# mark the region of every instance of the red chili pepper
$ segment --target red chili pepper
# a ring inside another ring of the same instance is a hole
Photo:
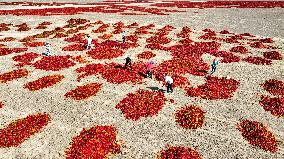
[[[272,115],[279,117],[280,117],[284,116],[284,98],[278,97],[273,98],[268,96],[262,96],[260,102],[259,100],[259,104],[263,107],[265,111],[270,111]]]
[[[72,141],[72,146],[65,151],[67,159],[82,158],[90,158],[103,159],[112,154],[116,154],[120,152],[120,145],[118,144],[117,143],[116,139],[117,131],[115,127],[111,126],[94,126],[89,129],[85,129],[85,128],[81,131],[80,135],[73,138]]]
[[[15,41],[17,39],[13,37],[6,37],[2,39],[0,39],[0,42],[8,42]]]
[[[144,52],[143,52],[137,55],[138,58],[145,59],[150,59],[156,56],[157,55],[150,51],[146,51]]]
[[[63,75],[51,75],[49,76],[45,76],[34,81],[30,82],[29,82],[23,86],[25,87],[23,88],[26,88],[30,90],[31,91],[39,90],[45,88],[50,87],[60,82],[64,77]]]
[[[17,147],[21,144],[31,136],[43,129],[48,123],[50,121],[50,117],[48,114],[44,113],[37,113],[39,114],[30,115],[25,118],[21,119],[19,119],[11,123],[4,128],[0,130],[0,139],[1,137],[0,144],[0,148],[11,147]]]
[[[176,121],[181,127],[188,129],[196,129],[202,127],[202,126],[204,123],[205,116],[205,112],[200,108],[198,106],[194,106],[191,105],[184,107],[177,111],[175,115]]]
[[[142,117],[150,117],[157,114],[162,108],[165,103],[166,98],[165,98],[163,93],[161,92],[153,91],[139,90],[133,93],[129,93],[126,98],[125,98],[118,104],[116,106],[117,109],[120,109],[127,119],[137,120],[141,118]]]
[[[260,57],[254,57],[250,56],[241,60],[248,62],[249,63],[250,63],[258,65],[271,65],[272,63],[273,62],[269,59],[267,59]]]
[[[44,46],[44,42],[27,42],[23,44],[25,45],[23,46],[29,47],[33,47]]]
[[[75,89],[70,91],[65,94],[65,97],[69,97],[75,99],[75,100],[79,100],[86,99],[97,94],[97,92],[101,89],[102,85],[103,84],[93,83],[89,83],[91,84],[87,84],[83,86],[79,86]]]
[[[248,49],[243,46],[238,46],[231,48],[230,52],[231,51],[234,52],[238,52],[244,54],[248,52]]]
[[[187,88],[187,94],[190,96],[199,96],[204,99],[212,100],[221,99],[227,99],[232,97],[234,92],[236,91],[240,82],[233,79],[220,78],[216,77],[209,77],[208,79],[207,77],[206,83],[196,88]]]
[[[16,70],[9,72],[1,74],[0,75],[0,82],[3,83],[8,83],[6,82],[11,81],[15,79],[24,77],[28,76],[29,73],[28,70],[24,69],[18,69],[20,70]]]
[[[30,29],[26,23],[21,23],[23,24],[17,25],[15,26],[18,27],[17,31],[26,31],[31,30],[31,27]]]
[[[85,44],[72,44],[68,46],[62,48],[63,51],[82,51],[86,50],[85,46],[83,45]]]
[[[242,135],[245,139],[249,141],[249,143],[255,146],[257,146],[267,151],[273,152],[277,152],[278,148],[278,144],[275,137],[263,124],[256,121],[244,120],[237,125],[237,128],[240,132],[241,130]]]
[[[281,81],[274,79],[269,79],[271,80],[267,80],[262,84],[261,85],[265,90],[274,95],[280,96],[284,96],[284,82],[282,81]]]
[[[72,56],[47,56],[49,57],[45,57],[38,61],[36,61],[33,65],[34,67],[38,69],[47,70],[58,71],[65,68],[68,68],[75,65],[75,63],[68,59]]]
[[[264,52],[263,55],[265,58],[272,60],[282,60],[282,56],[279,52],[275,51],[267,51],[269,52]]]
[[[200,159],[202,158],[196,150],[192,148],[187,147],[177,146],[173,147],[169,145],[167,145],[167,147],[164,151],[164,148],[159,154],[159,158],[162,159],[180,159],[184,158],[193,159]]]

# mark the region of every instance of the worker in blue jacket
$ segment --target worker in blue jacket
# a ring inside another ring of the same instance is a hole
[[[212,75],[216,70],[217,66],[219,63],[218,59],[216,57],[213,61],[213,63],[211,65],[211,71],[210,75]]]

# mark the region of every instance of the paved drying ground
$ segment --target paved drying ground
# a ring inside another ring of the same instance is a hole
[[[50,115],[51,120],[41,131],[32,136],[17,147],[0,148],[0,158],[7,159],[11,158],[31,159],[64,158],[66,148],[70,147],[72,138],[79,135],[83,128],[89,128],[95,125],[114,125],[117,130],[117,139],[125,142],[125,147],[121,148],[122,153],[117,154],[116,158],[138,159],[155,158],[158,152],[168,144],[175,146],[194,147],[203,158],[210,159],[253,158],[257,159],[272,158],[284,158],[284,145],[279,144],[279,151],[275,153],[268,152],[249,144],[235,127],[241,118],[254,120],[266,124],[280,142],[284,137],[284,119],[275,117],[263,109],[259,104],[260,97],[255,94],[269,94],[259,85],[270,79],[284,80],[284,60],[273,60],[271,65],[257,65],[245,62],[225,63],[220,63],[214,76],[219,77],[228,77],[241,82],[232,98],[219,100],[208,100],[197,97],[187,96],[185,90],[181,88],[176,88],[173,94],[165,94],[166,99],[173,99],[176,103],[166,102],[163,107],[156,116],[144,118],[134,121],[130,119],[126,119],[120,109],[114,108],[126,95],[139,89],[150,90],[149,87],[165,88],[162,83],[155,80],[143,79],[143,82],[135,85],[127,83],[117,84],[112,83],[97,75],[88,76],[79,82],[76,79],[78,75],[74,70],[87,64],[77,62],[74,66],[58,71],[45,71],[29,66],[23,66],[31,73],[25,78],[21,78],[5,83],[0,83],[0,99],[5,105],[0,111],[0,128],[2,129],[14,120],[24,118],[28,115],[44,112]],[[10,47],[23,47],[19,40],[29,35],[34,35],[44,31],[34,29],[40,22],[47,21],[52,23],[46,30],[51,30],[57,27],[63,27],[70,18],[81,18],[95,22],[100,20],[107,24],[113,24],[120,21],[127,25],[137,22],[141,26],[151,24],[155,25],[154,31],[168,25],[175,27],[168,37],[172,38],[172,43],[176,42],[175,33],[179,32],[186,25],[194,31],[189,37],[195,41],[203,41],[197,38],[202,34],[202,29],[209,28],[217,32],[225,29],[237,34],[250,33],[261,38],[271,37],[274,41],[273,45],[284,56],[284,32],[283,28],[284,14],[284,9],[279,8],[245,9],[232,8],[224,9],[179,9],[188,11],[163,16],[159,15],[127,15],[95,13],[89,13],[61,16],[22,16],[4,15],[0,16],[1,23],[10,23],[14,25],[26,22],[31,30],[23,32],[16,31],[14,26],[10,31],[0,32],[0,38],[9,37],[14,37],[18,40],[12,42],[1,42]],[[174,113],[180,108],[188,104],[198,105],[206,112],[204,125],[196,130],[186,130],[179,126],[175,121]],[[84,85],[91,82],[102,83],[102,88],[96,95],[85,100],[76,101],[65,97],[64,94],[80,85]],[[30,91],[22,86],[28,82],[33,81],[41,77],[54,74],[59,74],[65,77],[59,84],[37,91]],[[96,60],[89,57],[85,58],[92,63],[114,62],[122,64],[126,55],[130,55],[134,61],[138,61],[137,55],[145,50],[145,39],[151,35],[145,35],[138,42],[140,47],[128,49],[124,55],[108,60]],[[86,51],[65,52],[61,49],[69,44],[63,38],[53,39],[39,39],[38,41],[47,41],[51,43],[54,55],[85,55]],[[13,60],[15,53],[0,57],[0,74],[17,69]],[[153,59],[159,64],[174,57],[168,52],[153,50],[156,55]],[[185,74],[191,84],[197,86],[205,83],[205,77]],[[96,40],[101,34],[91,33],[95,26],[79,32],[91,34]],[[215,57],[205,53],[202,57],[205,63],[210,64]],[[28,52],[41,53],[45,51],[44,47],[29,48]],[[262,51],[250,48],[252,55],[260,56]],[[224,44],[220,50],[228,50],[237,44],[228,45]],[[114,35],[113,40],[119,40],[121,35]],[[10,6],[0,6],[1,10]],[[112,28],[106,31],[111,34]],[[134,30],[129,29],[128,35]]]

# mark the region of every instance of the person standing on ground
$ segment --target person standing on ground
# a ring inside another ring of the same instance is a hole
[[[125,43],[126,39],[126,32],[124,30],[122,33],[122,42]]]
[[[90,50],[91,48],[92,40],[93,40],[88,34],[87,39],[87,44],[86,49]]]
[[[49,43],[47,42],[45,43],[46,51],[47,52],[43,53],[45,56],[51,56],[51,47]]]
[[[173,83],[173,79],[171,78],[172,77],[166,74],[164,78],[165,78],[165,82],[167,83],[167,93],[173,93],[173,88],[172,87]]]
[[[216,57],[213,61],[213,63],[211,65],[211,71],[210,75],[212,75],[216,70],[216,68],[219,63],[218,59]]]
[[[126,61],[124,68],[126,69],[128,65],[131,69],[132,70],[131,60],[129,56],[125,59]]]
[[[154,65],[154,62],[152,61],[148,62],[146,64],[146,73],[147,79],[149,76],[152,80],[153,69]]]

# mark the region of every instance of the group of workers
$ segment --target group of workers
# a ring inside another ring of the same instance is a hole
[[[46,42],[45,44],[46,52],[43,53],[43,55],[47,56],[51,56],[51,48],[50,43]],[[89,50],[91,49],[91,47],[93,39],[88,35],[87,36],[87,42],[86,49]],[[124,30],[122,33],[122,42],[125,43],[126,39],[126,34]]]
[[[156,64],[152,61],[146,63],[146,77],[152,79],[153,73],[154,64]],[[173,91],[172,84],[173,86],[173,81],[172,77],[167,74],[165,74],[164,78],[167,85],[167,93],[172,93]],[[213,61],[213,62],[211,65],[211,72],[208,74],[211,75],[216,71],[217,66],[219,63],[219,62],[216,57]],[[45,43],[46,51],[46,52],[42,54],[46,56],[51,56],[51,48],[49,43]],[[125,70],[128,67],[130,67],[132,71],[131,59],[130,57],[126,57],[125,59],[126,61],[124,67]],[[91,49],[92,41],[93,40],[88,34],[87,36],[87,42],[86,49],[89,50]],[[122,36],[122,43],[125,43],[126,39],[125,31],[123,31]]]
[[[172,93],[173,91],[173,86],[172,88],[173,82],[173,81],[172,77],[167,74],[165,74],[164,78],[167,85],[167,93]],[[146,76],[147,78],[151,78],[152,79],[154,64],[156,64],[152,61],[146,63]],[[216,57],[213,61],[213,63],[211,65],[211,72],[208,74],[211,75],[216,71],[217,66],[219,63],[219,62]],[[126,57],[125,59],[126,61],[124,67],[124,69],[127,69],[127,67],[130,67],[131,71],[132,69],[131,59],[130,57]]]

